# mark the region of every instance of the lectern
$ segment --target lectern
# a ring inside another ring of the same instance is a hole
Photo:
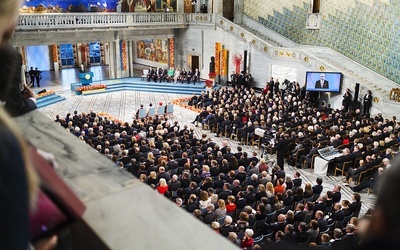
[[[90,85],[91,82],[92,84],[92,79],[94,75],[93,72],[85,72],[83,73],[79,73],[80,84],[81,83],[83,85]]]

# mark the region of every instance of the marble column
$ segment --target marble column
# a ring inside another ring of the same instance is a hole
[[[234,0],[234,22],[238,24],[241,24],[243,22],[244,4],[244,0]]]
[[[184,0],[177,0],[176,3],[176,12],[180,13],[184,13]]]
[[[133,44],[134,46],[134,41],[127,41],[127,45],[128,61],[129,77],[133,77],[134,76],[133,67],[134,53],[134,49]]]
[[[221,0],[212,0],[213,4],[212,3],[213,10],[212,14],[219,14],[223,15],[223,1]]]
[[[25,72],[29,71],[28,70],[26,66],[26,65],[23,64],[21,68],[21,79],[23,83],[24,83],[28,82],[26,80],[26,76]],[[22,47],[18,47],[17,49],[22,56],[24,57],[26,56],[21,54],[23,53]]]
[[[122,62],[121,63],[120,45],[120,41],[118,38],[118,40],[111,42],[109,47],[110,49],[109,54],[110,52],[110,61],[109,65],[110,73],[110,77],[111,79],[116,78],[121,78],[122,74],[121,70],[122,70],[121,66]]]

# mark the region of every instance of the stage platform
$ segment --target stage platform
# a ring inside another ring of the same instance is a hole
[[[191,83],[189,84],[185,82],[181,83],[154,82],[152,81],[148,82],[139,77],[132,77],[130,78],[126,78],[107,80],[100,81],[94,82],[90,85],[103,84],[107,86],[105,92],[128,91],[139,91],[152,92],[165,93],[186,94],[190,95],[195,94],[200,94],[205,91],[207,91],[206,85],[204,81],[196,82],[196,84]],[[71,83],[71,90],[75,91],[82,86],[80,83]],[[213,89],[219,88],[219,86],[214,86]],[[98,93],[90,93],[93,94],[100,94]]]

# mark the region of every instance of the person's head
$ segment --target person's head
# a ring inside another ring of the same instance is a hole
[[[323,178],[318,177],[316,180],[316,181],[318,185],[322,185],[323,180],[321,179]]]
[[[321,74],[320,75],[320,80],[325,80],[325,74],[323,73]]]
[[[219,199],[217,203],[219,208],[223,210],[226,208],[226,205],[224,200],[223,199]]]
[[[343,235],[342,230],[339,228],[335,228],[333,234],[334,238],[336,239],[340,239]]]
[[[275,239],[278,241],[282,241],[284,237],[284,233],[280,230],[278,230],[275,234]]]
[[[228,239],[232,242],[236,242],[238,238],[237,234],[234,232],[229,232],[228,237]]]
[[[227,215],[224,220],[224,224],[227,225],[228,225],[232,224],[233,220],[231,216]]]
[[[251,238],[253,236],[254,232],[252,229],[246,229],[244,233],[246,236]]]
[[[16,25],[20,6],[22,1],[20,0],[2,0],[0,6],[0,44],[2,44],[7,41],[11,39],[13,33]]]
[[[321,235],[321,242],[324,243],[329,243],[329,242],[331,239],[329,235],[329,234],[324,233],[324,234]]]

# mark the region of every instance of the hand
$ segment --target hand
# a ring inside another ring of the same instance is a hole
[[[58,238],[56,235],[54,235],[48,238],[41,239],[35,242],[33,245],[36,250],[50,250],[55,249],[55,248],[57,244]]]
[[[25,84],[24,83],[24,88],[22,92],[24,97],[27,98],[27,99],[31,97],[35,97],[35,95],[31,89]]]

